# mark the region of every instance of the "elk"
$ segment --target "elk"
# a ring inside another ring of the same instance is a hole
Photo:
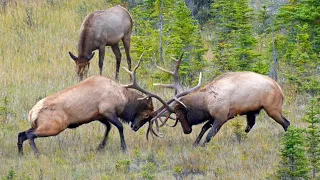
[[[280,87],[272,78],[252,72],[230,72],[221,75],[204,87],[193,92],[189,93],[184,93],[184,95],[173,99],[177,99],[172,112],[170,109],[168,113],[175,113],[176,117],[176,122],[173,126],[179,121],[185,134],[190,134],[192,131],[192,126],[206,122],[202,128],[200,133],[193,144],[195,146],[199,145],[201,139],[205,132],[210,129],[204,142],[203,145],[209,142],[214,135],[218,132],[224,123],[238,115],[246,115],[247,119],[247,125],[245,132],[249,132],[255,124],[256,117],[262,108],[267,112],[268,116],[272,118],[283,127],[285,132],[290,124],[290,123],[282,114],[282,106],[284,98]],[[178,67],[175,72],[171,72],[159,67],[162,70],[174,76],[175,81],[174,84],[167,85],[161,84],[155,84],[165,87],[169,87],[175,89],[182,94],[181,89],[181,85],[178,81]],[[164,125],[168,118],[161,124]]]
[[[105,53],[105,46],[111,46],[112,50],[115,55],[116,59],[116,71],[115,78],[118,82],[119,71],[121,60],[121,53],[119,47],[119,41],[122,40],[124,47],[127,59],[128,69],[131,70],[130,43],[131,39],[132,27],[132,18],[128,11],[124,8],[120,5],[104,10],[96,11],[91,13],[86,17],[81,26],[80,31],[80,36],[78,44],[78,57],[69,52],[69,54],[76,64],[76,71],[81,81],[89,68],[90,62],[94,55],[93,51],[97,49],[99,50],[99,63],[100,75],[102,75],[103,64]]]
[[[126,151],[126,145],[123,132],[123,126],[121,122],[118,118],[121,118],[123,122],[130,123],[133,130],[138,131],[133,125],[138,124],[141,126],[152,119],[158,111],[154,111],[152,97],[159,99],[168,108],[165,103],[160,97],[149,92],[143,89],[137,84],[136,75],[136,70],[140,64],[141,56],[139,62],[132,72],[125,68],[132,78],[132,83],[128,85],[122,85],[108,78],[101,76],[93,76],[73,86],[51,95],[39,101],[29,112],[29,119],[31,128],[18,134],[18,143],[17,143],[19,155],[23,155],[23,142],[28,139],[33,150],[37,157],[39,152],[34,141],[35,138],[42,137],[55,136],[68,128],[75,128],[83,124],[86,124],[97,120],[106,126],[106,130],[102,142],[98,145],[98,150],[104,148],[111,128],[111,124],[117,127],[120,135],[121,145],[122,150]],[[143,92],[148,96],[140,95],[136,90]],[[148,131],[155,133],[154,129],[148,129]]]

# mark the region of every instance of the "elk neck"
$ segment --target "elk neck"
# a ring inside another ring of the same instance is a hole
[[[119,115],[119,116],[124,122],[128,123],[133,121],[135,117],[138,112],[140,106],[140,102],[136,99],[144,97],[141,95],[136,93],[135,91],[128,89],[126,96],[127,96],[127,101],[128,101],[125,105],[123,110]]]
[[[190,124],[191,125],[196,125],[204,122],[210,119],[211,117],[208,110],[207,111],[206,98],[206,94],[203,92],[198,92],[192,93],[182,98],[181,100],[187,107],[187,112],[186,116],[188,121]]]
[[[90,27],[94,20],[94,14],[90,14],[85,20],[82,25],[79,39],[78,48],[78,57],[85,57],[87,58],[90,54],[91,56],[92,51],[95,50],[93,42],[94,40],[94,34],[93,29],[90,28]]]

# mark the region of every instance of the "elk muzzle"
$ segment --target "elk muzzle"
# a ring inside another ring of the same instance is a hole
[[[192,131],[192,127],[188,121],[186,117],[187,113],[187,112],[181,109],[177,110],[176,108],[176,117],[178,121],[180,121],[183,131],[186,134],[190,134]]]
[[[82,81],[84,76],[86,76],[90,65],[89,62],[85,62],[87,63],[77,63],[76,66],[76,72],[78,75],[80,81]]]

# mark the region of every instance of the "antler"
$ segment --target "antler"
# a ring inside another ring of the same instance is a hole
[[[137,90],[147,95],[147,97],[153,97],[157,99],[171,112],[173,112],[172,106],[171,108],[162,98],[157,95],[150,92],[142,88],[137,84],[136,75],[136,71],[139,66],[141,62],[142,57],[144,53],[142,53],[139,60],[137,64],[134,68],[133,71],[128,70],[126,67],[121,67],[124,68],[130,75],[133,83],[126,85],[123,86],[127,88],[132,88]],[[146,98],[145,96],[144,98]]]
[[[136,73],[137,68],[140,66],[141,60],[144,53],[142,53],[140,57],[138,62],[132,71],[131,71],[124,67],[121,68],[123,68],[130,74],[132,82],[130,84],[126,85],[123,86],[127,88],[132,88],[137,90],[147,95],[147,96],[143,98],[152,97],[153,97],[159,100],[163,105],[163,107],[167,109],[168,111],[173,112],[173,108],[168,105],[162,98],[157,95],[150,92],[140,87],[137,82]],[[148,140],[148,135],[151,130],[152,134],[158,137],[163,137],[157,133],[156,132],[152,127],[153,123],[157,118],[154,118],[149,122],[149,126],[146,135]],[[153,116],[157,115],[158,111],[154,111],[151,115]],[[158,122],[156,122],[157,128],[158,130]]]
[[[173,84],[167,84],[155,83],[154,85],[158,86],[162,86],[162,87],[175,89],[175,96],[166,103],[168,104],[172,104],[174,101],[179,103],[186,107],[180,100],[181,98],[182,97],[190,93],[195,91],[200,88],[202,76],[202,73],[200,73],[199,78],[198,85],[190,89],[184,91],[182,86],[179,80],[179,70],[184,53],[183,52],[178,60],[177,60],[173,58],[176,62],[175,70],[174,71],[170,71],[163,68],[159,66],[156,67],[160,69],[160,70],[173,76],[174,82]],[[156,111],[156,115],[152,120],[156,119],[157,118],[161,119],[160,118],[167,111],[165,106],[163,106]],[[169,116],[173,113],[170,109],[169,112],[170,113],[167,118],[163,121],[159,120],[163,123],[160,126],[160,127],[164,125],[167,121]],[[174,127],[177,123],[177,119],[175,123],[173,126]]]
[[[170,104],[171,104],[176,101],[176,102],[180,103],[184,106],[186,107],[180,100],[182,97],[186,95],[199,89],[201,85],[202,75],[201,71],[200,73],[198,83],[195,87],[189,89],[181,92],[177,94],[172,98],[165,103],[167,103],[166,105],[173,109],[172,106],[167,105]],[[169,116],[174,112],[165,108],[168,108],[164,105],[152,113],[156,114],[155,115],[155,116],[151,121],[156,119],[163,115],[166,111],[169,111]]]
[[[173,76],[174,82],[173,84],[166,84],[156,83],[153,85],[160,86],[168,88],[172,88],[176,90],[175,93],[176,94],[183,91],[183,88],[179,80],[179,70],[182,58],[184,54],[183,52],[178,60],[174,58],[173,58],[176,62],[175,71],[170,71],[163,68],[157,65],[156,66],[156,67],[164,72],[169,74]]]

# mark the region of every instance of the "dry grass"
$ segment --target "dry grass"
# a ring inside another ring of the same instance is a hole
[[[25,155],[19,159],[16,145],[18,132],[28,129],[27,113],[38,100],[48,95],[63,89],[77,82],[74,70],[74,65],[67,52],[69,51],[76,52],[76,47],[80,25],[84,15],[94,10],[112,6],[104,1],[95,0],[85,3],[74,0],[37,0],[35,1],[10,1],[0,13],[0,106],[6,109],[6,115],[0,116],[0,177],[6,178],[10,175],[17,179],[161,179],[264,179],[273,173],[279,160],[280,139],[283,135],[283,129],[263,112],[258,117],[257,124],[248,135],[248,138],[239,144],[235,136],[231,122],[224,125],[221,130],[206,147],[192,148],[192,144],[200,130],[201,126],[195,127],[192,135],[184,135],[179,125],[175,128],[164,127],[162,130],[165,135],[164,139],[154,139],[149,141],[145,139],[146,126],[136,133],[130,130],[129,126],[125,125],[125,135],[128,147],[127,154],[121,153],[119,135],[115,127],[111,131],[108,144],[104,152],[96,152],[95,148],[102,139],[105,127],[97,122],[82,126],[74,130],[66,130],[56,137],[40,138],[36,140],[39,149],[42,154],[39,159],[35,158],[28,143],[24,144]],[[285,106],[285,114],[294,126],[304,126],[299,119],[303,114],[301,106],[306,102],[304,98],[297,95],[292,87],[285,87],[284,91],[287,98]],[[103,74],[113,78],[115,69],[115,59],[109,49],[106,57]],[[88,74],[98,74],[97,56],[93,60]],[[121,70],[120,77],[122,83],[126,83],[129,77]],[[237,119],[245,126],[245,119],[242,117]],[[164,96],[170,96],[170,92],[166,91]],[[6,105],[4,99],[9,101]],[[147,78],[143,82],[147,84]],[[126,66],[125,60],[122,65]]]

